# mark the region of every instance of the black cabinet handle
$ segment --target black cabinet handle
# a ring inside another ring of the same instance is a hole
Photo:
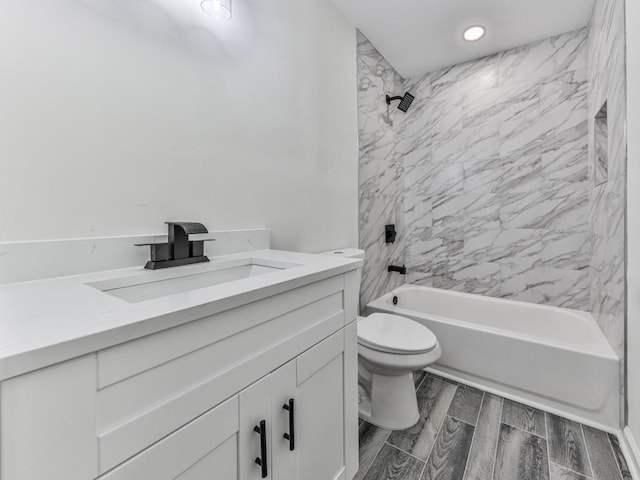
[[[289,441],[289,450],[292,451],[295,449],[295,433],[294,410],[294,399],[289,399],[288,404],[283,404],[283,409],[288,411],[289,415],[289,433],[284,433],[283,437]]]
[[[268,475],[267,464],[267,449],[266,426],[266,421],[261,419],[259,426],[254,426],[254,431],[260,435],[260,457],[255,458],[255,463],[261,467],[261,477],[265,479]]]

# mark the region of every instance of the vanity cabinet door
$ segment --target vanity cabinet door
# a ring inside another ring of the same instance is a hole
[[[344,351],[344,331],[340,331],[299,356],[297,360],[296,417],[297,478],[308,480],[333,480],[346,478],[344,441],[345,435],[345,406],[344,383],[345,360]]]
[[[297,419],[298,421],[296,382],[296,361],[293,360],[271,374],[272,386],[271,400],[272,424],[271,435],[272,457],[272,471],[274,480],[299,480],[296,475],[297,453]]]
[[[296,480],[296,450],[291,450],[290,417],[290,405],[294,405],[293,412],[295,416],[296,374],[296,361],[293,360],[244,390],[240,394],[240,425],[239,466],[240,480],[259,480],[263,478],[277,480]],[[266,469],[262,465],[266,458]],[[295,425],[293,439],[295,443]],[[288,410],[284,409],[285,404]]]
[[[240,392],[239,396],[240,402],[239,425],[239,480],[256,480],[264,478],[268,480],[272,479],[271,447],[268,435],[271,431],[271,376],[268,375]]]
[[[240,393],[239,474],[240,480],[343,480],[347,479],[345,464],[345,405],[356,408],[355,397],[352,403],[345,398],[345,366],[350,363],[345,361],[345,332],[341,330],[308,350],[295,359],[249,387]],[[265,450],[261,449],[261,433],[266,441]],[[267,460],[267,468],[263,471],[262,467],[263,459]]]

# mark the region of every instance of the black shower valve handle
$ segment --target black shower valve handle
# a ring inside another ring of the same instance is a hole
[[[396,239],[397,233],[394,224],[388,224],[390,225],[385,225],[385,243],[387,244],[394,243]]]

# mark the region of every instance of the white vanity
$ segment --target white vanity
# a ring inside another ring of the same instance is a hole
[[[134,268],[10,284],[0,287],[0,480],[157,480],[252,479],[293,480],[351,480],[358,469],[357,368],[356,320],[361,260],[275,251],[267,249],[212,257],[210,263],[153,271]]]

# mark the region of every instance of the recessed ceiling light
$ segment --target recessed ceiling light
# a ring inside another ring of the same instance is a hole
[[[202,0],[201,7],[203,11],[217,20],[229,20],[231,17],[231,0]]]
[[[466,29],[463,34],[463,38],[467,41],[472,42],[479,40],[484,36],[485,32],[485,27],[478,25],[472,26]]]

